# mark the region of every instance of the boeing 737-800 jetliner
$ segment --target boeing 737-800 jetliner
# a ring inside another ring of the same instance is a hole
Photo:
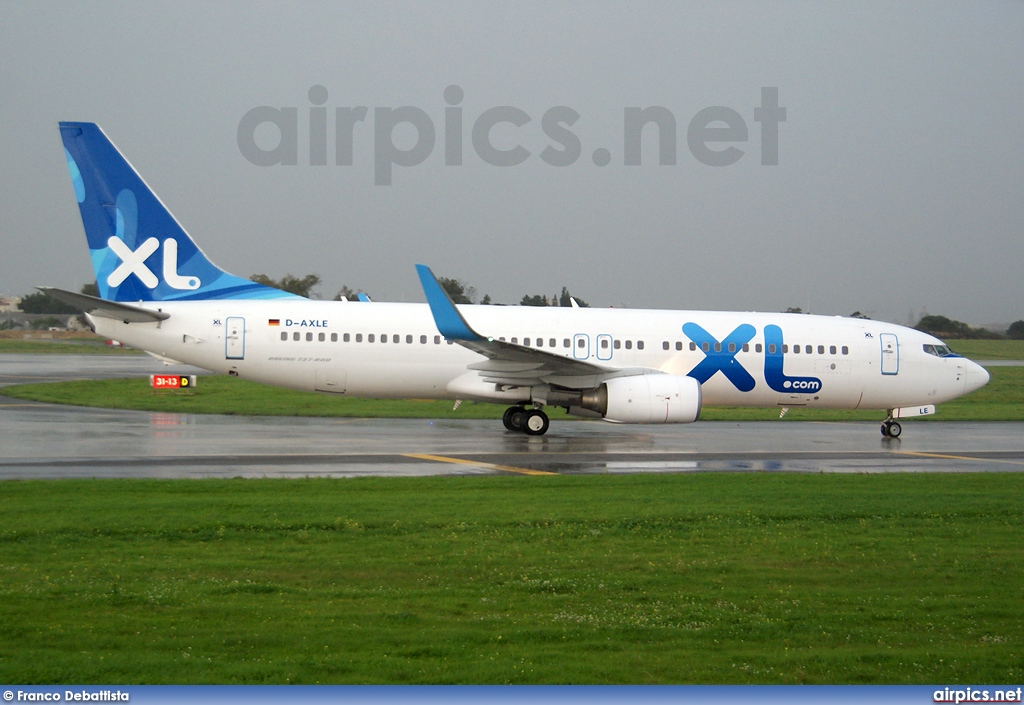
[[[384,398],[432,398],[507,403],[504,422],[509,431],[540,435],[549,429],[544,405],[564,407],[572,414],[620,423],[689,423],[698,420],[702,405],[868,409],[886,411],[882,434],[895,437],[902,431],[897,419],[934,413],[935,405],[984,386],[990,377],[982,367],[954,353],[939,339],[909,328],[870,320],[795,314],[455,305],[426,266],[416,265],[427,304],[309,300],[228,274],[211,262],[95,123],[60,123],[60,131],[100,293],[98,298],[50,288],[43,291],[84,309],[96,332],[165,358],[264,383],[325,393]]]

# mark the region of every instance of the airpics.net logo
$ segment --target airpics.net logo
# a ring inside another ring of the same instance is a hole
[[[375,185],[391,186],[395,167],[410,168],[424,163],[434,151],[438,141],[436,124],[427,111],[416,106],[374,107],[372,117],[367,106],[333,108],[333,130],[328,130],[328,89],[314,84],[308,91],[308,153],[302,155],[308,166],[328,165],[329,134],[333,134],[333,165],[352,166],[356,160],[354,152],[357,130],[369,129],[372,118],[374,175]],[[444,113],[441,139],[445,166],[463,165],[468,121],[471,150],[482,163],[497,167],[515,167],[536,155],[517,142],[509,148],[495,146],[491,131],[503,124],[502,133],[528,129],[534,118],[521,108],[505,105],[486,109],[473,119],[460,107],[466,95],[462,88],[452,84],[443,91]],[[245,112],[237,127],[237,146],[245,159],[256,166],[299,166],[299,108],[262,105]],[[725,106],[710,106],[697,111],[686,124],[686,145],[691,155],[702,164],[715,167],[731,166],[745,157],[749,131],[747,120],[741,112]],[[677,118],[664,106],[623,107],[622,142],[622,165],[642,166],[643,137],[657,138],[659,166],[677,165]],[[550,142],[537,156],[548,166],[565,167],[577,163],[585,148],[571,128],[582,118],[572,107],[561,105],[546,109],[540,120],[540,129]],[[760,165],[775,166],[779,163],[779,124],[786,121],[786,108],[778,105],[778,87],[761,87],[760,104],[745,112],[760,128]],[[603,146],[590,151],[594,166],[605,167],[612,163],[613,152]],[[416,141],[408,148],[396,144],[396,132],[415,131]],[[275,134],[277,139],[261,140],[257,135]]]

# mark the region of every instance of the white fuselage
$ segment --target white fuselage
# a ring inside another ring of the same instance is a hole
[[[704,406],[733,406],[889,409],[941,403],[982,386],[989,378],[982,368],[963,357],[930,355],[925,348],[942,342],[913,329],[870,320],[795,314],[463,305],[458,310],[479,334],[610,368],[640,368],[699,378]],[[288,299],[137,303],[139,307],[167,312],[171,317],[158,323],[125,323],[97,316],[92,317],[97,332],[155,354],[222,373],[279,386],[367,397],[467,399],[504,402],[531,401],[530,387],[495,389],[467,367],[485,357],[441,338],[427,304],[314,301]],[[693,330],[706,331],[707,337],[694,339]]]

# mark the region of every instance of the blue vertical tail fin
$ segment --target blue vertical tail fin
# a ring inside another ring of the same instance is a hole
[[[93,123],[60,122],[60,130],[68,166],[87,238],[100,296],[111,301],[145,301],[290,298],[294,295],[229,274],[212,263],[97,125]]]

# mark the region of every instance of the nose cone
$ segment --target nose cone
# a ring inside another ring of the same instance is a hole
[[[965,381],[964,393],[970,393],[986,385],[990,381],[990,376],[986,369],[972,361],[966,360]]]

